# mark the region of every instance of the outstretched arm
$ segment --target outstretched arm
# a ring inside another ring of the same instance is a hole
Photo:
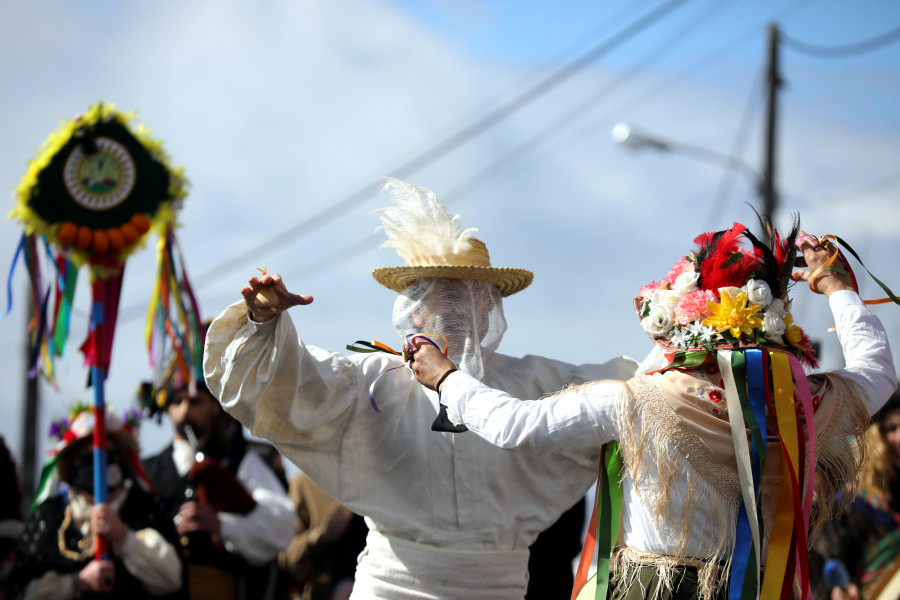
[[[295,294],[288,291],[279,274],[272,275],[264,274],[260,277],[250,277],[248,285],[240,290],[247,306],[252,319],[258,322],[265,322],[274,317],[278,312],[286,310],[294,306],[310,304],[313,300],[312,296],[305,294]]]
[[[837,372],[850,378],[860,386],[863,392],[863,399],[870,415],[877,411],[896,389],[897,383],[891,350],[886,333],[880,321],[861,301],[849,277],[838,272],[825,268],[828,262],[837,251],[833,245],[801,232],[796,242],[803,255],[797,264],[808,268],[793,272],[794,281],[809,281],[811,289],[827,296],[835,319],[836,331],[843,350],[845,366]],[[834,267],[844,267],[839,256],[834,261]]]
[[[613,414],[622,386],[621,381],[602,381],[537,401],[524,401],[499,390],[494,390],[461,372],[456,372],[444,377],[454,366],[439,349],[424,341],[417,345],[415,340],[412,345],[415,351],[410,365],[418,381],[441,395],[441,403],[447,406],[450,419],[456,424],[463,423],[476,435],[497,446],[537,454],[544,454],[580,448],[598,448],[616,436]]]

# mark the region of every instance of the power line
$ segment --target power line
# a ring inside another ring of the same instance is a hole
[[[588,98],[569,110],[535,135],[530,137],[510,152],[502,156],[460,184],[444,193],[443,197],[453,197],[458,204],[469,193],[500,172],[505,164],[512,164],[514,160],[535,150],[546,143],[565,126],[596,104],[599,94],[593,93]],[[603,92],[606,93],[634,76],[653,62],[657,58],[685,39],[688,35],[727,3],[714,0],[712,7],[688,16],[684,21],[684,25],[665,41],[648,54],[644,59],[610,84],[604,86]],[[323,259],[318,259],[314,265],[306,265],[282,275],[303,273],[305,275],[321,270],[334,263],[361,253],[370,247],[370,240],[362,240],[338,249]]]
[[[426,166],[502,121],[586,68],[602,56],[661,19],[689,0],[669,0],[590,50],[580,57],[559,69],[509,101],[424,151],[417,156],[389,171],[396,176],[403,177]],[[300,223],[268,238],[252,248],[221,262],[195,278],[196,285],[201,285],[220,276],[223,269],[234,264],[238,260],[257,260],[260,254],[283,242],[293,241],[343,214],[350,207],[370,197],[376,184],[372,183],[358,189],[319,213]]]
[[[453,190],[453,194],[464,195],[501,172],[504,163],[510,163],[515,159],[530,153],[563,131],[563,127],[574,115],[583,113],[597,104],[603,95],[609,92],[610,85],[592,94],[540,132],[521,143],[512,151],[496,160],[490,165],[484,168]],[[632,109],[640,101],[659,99],[693,72],[709,67],[752,39],[759,36],[759,29],[753,28],[710,53],[680,74],[666,80],[636,99],[623,105]],[[635,75],[637,71],[649,64],[651,59],[679,40],[686,30],[682,30],[659,48],[650,53],[639,66],[632,69],[615,82],[619,84]],[[782,17],[801,8],[813,0],[799,0],[776,14]]]
[[[755,114],[754,108],[758,108],[758,103],[761,98],[762,78],[761,73],[754,81],[749,94],[741,120],[729,156],[736,162],[742,154],[750,138],[749,127]],[[728,203],[733,181],[736,177],[736,171],[727,168],[723,174],[723,178],[708,212],[705,230],[710,230],[713,226],[714,222]],[[760,183],[757,179],[755,183],[757,192]]]
[[[872,52],[900,40],[900,26],[885,33],[863,41],[846,45],[832,46],[816,45],[799,41],[781,33],[781,39],[783,44],[794,51],[811,56],[823,58],[846,58]]]
[[[658,57],[684,39],[688,33],[716,10],[725,4],[716,1],[713,8],[704,15],[692,15],[686,20],[687,24],[646,56],[636,65],[611,82],[591,94],[575,105],[537,133],[523,141],[510,152],[500,157],[452,190],[455,197],[462,196],[481,185],[501,172],[504,166],[511,164],[517,159],[533,152],[553,139],[564,131],[565,126],[569,125],[579,116],[583,116],[586,112],[595,107],[602,97],[636,75],[648,66]]]
[[[616,85],[620,85],[648,66],[659,55],[670,49],[717,9],[725,5],[718,3],[704,14],[692,15],[684,22],[688,23],[613,83],[594,93],[545,128],[444,194],[456,198],[457,203],[473,190],[501,173],[518,159],[535,151],[563,131],[564,127],[595,104]],[[340,202],[298,225],[268,239],[262,244],[242,253],[242,258],[257,254],[283,241],[291,241],[323,225],[356,202],[368,198],[376,184],[374,183],[347,196]],[[564,81],[557,76],[562,72],[568,72],[567,78],[573,74],[573,65],[587,66],[588,57],[594,61],[604,52],[625,41],[622,37],[629,32],[638,33],[640,24],[647,25],[648,19],[661,17],[681,2],[665,5],[634,23],[608,42],[603,42],[572,63],[503,105],[517,110],[536,97],[524,100],[534,91],[544,87],[547,81],[556,80],[556,86]],[[697,71],[711,66],[757,35],[759,31],[754,28],[732,40],[695,63],[676,77],[666,80],[662,86],[656,86],[639,99],[657,99],[685,77],[690,77]],[[309,274],[363,252],[370,247],[368,240],[362,240],[338,249],[324,259],[284,274]],[[234,259],[221,263],[195,279],[196,286],[220,276],[223,268],[234,265]],[[417,157],[403,164],[401,170],[421,168],[424,164],[416,165],[422,156],[435,151],[456,136],[450,137]],[[781,16],[791,13],[814,0],[798,0],[777,14]],[[503,117],[502,108],[475,122],[484,123],[486,119],[496,118],[498,123]],[[472,131],[475,126],[471,125],[461,131]],[[129,317],[136,312],[125,310]],[[542,89],[538,96],[549,90]],[[634,101],[627,104],[633,108]],[[425,161],[430,162],[438,157]]]
[[[503,172],[518,159],[535,151],[563,132],[565,126],[596,104],[602,96],[636,75],[648,66],[659,56],[670,50],[686,38],[689,33],[727,3],[715,2],[712,8],[686,17],[683,27],[648,54],[636,65],[612,82],[605,85],[601,91],[593,93],[539,132],[525,140],[511,151],[498,158],[455,187],[442,194],[446,197],[453,197],[458,204],[472,191]],[[333,211],[343,210],[363,194],[367,198],[375,184],[349,196],[338,205],[327,210],[315,217],[302,223],[300,228],[292,228],[267,241],[262,246],[243,253],[244,257],[261,249],[267,250],[278,243],[315,229],[329,220],[328,215]],[[327,266],[359,254],[370,248],[370,241],[362,240],[340,248],[316,263],[283,273],[283,275],[309,274],[320,271]],[[726,55],[725,50],[731,51],[748,42],[750,33],[758,34],[757,30],[749,31],[738,38],[739,44],[729,43],[713,52],[697,64],[709,66]],[[202,278],[210,279],[214,276],[220,276],[222,268],[232,265],[234,261],[227,261],[194,280],[199,285]],[[799,0],[781,12],[787,13],[812,0]],[[601,46],[592,50],[585,57],[610,43],[604,42]],[[667,90],[653,93],[654,99]]]
[[[900,170],[896,170],[853,188],[836,192],[826,193],[809,196],[792,196],[792,200],[808,202],[822,200],[827,200],[850,196],[855,196],[862,193],[876,191],[894,183],[900,179]]]
[[[653,86],[640,95],[623,104],[623,108],[631,109],[659,99],[666,93],[694,77],[698,73],[710,68],[728,56],[736,50],[752,41],[757,40],[759,36],[759,26],[755,25],[696,61],[683,70]],[[774,19],[783,18],[803,8],[815,0],[798,0],[775,14]]]

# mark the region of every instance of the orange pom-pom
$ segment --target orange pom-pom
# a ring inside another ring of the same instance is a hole
[[[78,226],[76,236],[74,242],[75,247],[83,250],[88,248],[91,244],[93,236],[93,232],[88,226]]]
[[[119,228],[114,227],[108,229],[106,232],[110,250],[117,253],[121,251],[125,245],[124,238]]]
[[[145,234],[150,229],[151,225],[150,221],[146,215],[141,213],[136,213],[138,214],[133,215],[130,222],[137,230],[141,235]]]
[[[141,235],[135,226],[130,223],[124,223],[119,229],[124,239],[125,246],[132,246],[139,240]]]
[[[62,246],[70,246],[74,242],[78,228],[74,222],[66,221],[61,224],[57,233],[57,239]]]
[[[93,233],[92,245],[91,246],[94,253],[104,253],[108,251],[109,247],[109,238],[105,230],[95,230]]]

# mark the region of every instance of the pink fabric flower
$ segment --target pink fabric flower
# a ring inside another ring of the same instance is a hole
[[[669,289],[669,282],[665,279],[660,279],[662,280],[654,281],[641,287],[639,293],[639,297],[645,298],[652,294],[652,293],[658,289]]]
[[[700,320],[709,314],[708,303],[716,300],[716,295],[710,290],[694,290],[684,294],[679,301],[674,310],[675,319],[678,324],[685,325]]]
[[[670,285],[674,284],[677,277],[684,272],[693,270],[694,266],[692,262],[688,261],[684,256],[671,268],[666,278],[666,279]]]

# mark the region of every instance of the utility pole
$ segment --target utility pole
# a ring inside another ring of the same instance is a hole
[[[771,24],[768,29],[768,58],[766,80],[766,117],[763,168],[759,191],[762,202],[762,213],[770,219],[774,224],[778,201],[778,195],[775,184],[777,97],[782,81],[779,73],[778,62],[779,30],[777,24]],[[771,236],[770,232],[766,232],[767,237]]]
[[[40,396],[39,391],[39,375],[30,376],[32,346],[26,323],[24,348],[25,354],[25,399],[22,426],[22,467],[21,474],[22,480],[23,510],[26,514],[36,492],[36,484],[35,480],[37,445],[37,426]],[[33,303],[29,303],[29,317],[33,312],[34,308]],[[29,287],[29,298],[32,293]]]

